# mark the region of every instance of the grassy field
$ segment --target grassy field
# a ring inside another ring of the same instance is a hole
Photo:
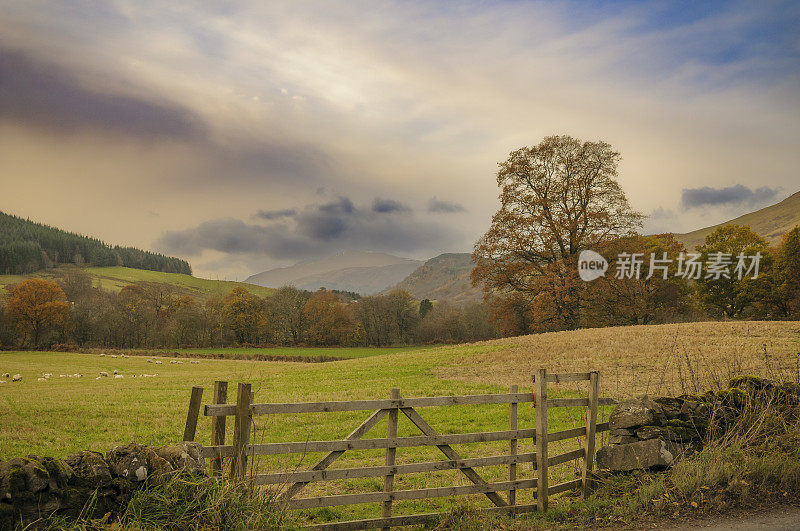
[[[740,372],[765,375],[796,364],[800,345],[800,323],[703,323],[590,330],[506,339],[478,344],[400,351],[382,355],[320,364],[218,360],[202,360],[197,364],[152,364],[142,357],[112,358],[89,354],[31,352],[0,352],[0,373],[22,373],[23,382],[0,384],[0,459],[31,453],[61,456],[83,449],[105,451],[116,444],[133,441],[159,445],[180,439],[191,385],[203,385],[208,402],[214,380],[252,383],[256,402],[316,401],[388,397],[390,388],[398,386],[406,397],[507,391],[511,383],[530,390],[530,374],[540,365],[553,372],[597,369],[601,371],[601,395],[620,397],[646,392],[654,394],[681,393]],[[257,416],[253,437],[256,442],[320,440],[342,438],[366,418],[369,412]],[[440,434],[508,429],[507,405],[425,408],[419,412]],[[377,491],[383,485],[380,477],[308,485],[301,495]],[[400,489],[467,483],[455,471],[397,477],[396,485]],[[305,517],[320,519],[376,516],[380,511],[375,504],[346,508],[334,508],[303,513]],[[258,469],[280,471],[310,466],[320,454],[276,458],[258,458]],[[334,466],[345,467],[384,464],[382,451],[347,452]],[[583,424],[581,408],[550,410],[550,426],[553,431]],[[464,458],[506,453],[507,443],[483,443],[457,446]],[[397,512],[441,510],[459,502],[438,500],[397,503]],[[398,463],[438,459],[436,448],[398,449]],[[585,393],[577,384],[562,384],[551,395],[574,396]],[[575,468],[566,464],[552,473],[551,482],[574,478]],[[488,467],[480,471],[490,480],[503,480],[508,476],[504,467]],[[532,407],[520,407],[519,427],[533,427]],[[201,418],[197,440],[209,443],[210,419]],[[401,415],[399,435],[419,434]],[[575,448],[581,441],[573,440],[551,450],[551,455]],[[124,379],[95,379],[100,371],[123,373]],[[367,436],[380,437],[387,433],[384,420]],[[519,478],[532,477],[529,465],[520,466]],[[521,441],[519,452],[533,451],[531,441]],[[46,371],[55,375],[47,382],[36,381]],[[66,373],[83,373],[83,378],[58,378]],[[142,373],[158,373],[157,377],[141,378]],[[485,498],[476,496],[475,504],[483,505]]]
[[[427,346],[414,346],[410,347],[333,347],[329,348],[319,347],[221,347],[174,349],[165,349],[157,352],[167,355],[171,353],[177,353],[183,356],[206,358],[214,358],[223,357],[229,359],[268,359],[272,357],[303,358],[341,358],[345,359],[362,358],[401,352],[407,353],[432,348]],[[150,351],[135,351],[140,354]]]
[[[118,292],[126,285],[142,282],[162,284],[168,284],[181,294],[187,294],[199,299],[205,299],[214,296],[223,296],[228,294],[236,287],[242,287],[254,294],[263,297],[273,293],[274,289],[241,282],[204,279],[182,274],[152,271],[122,267],[87,267],[82,269],[92,277],[93,285],[108,291]],[[70,266],[62,266],[57,268],[39,271],[30,275],[0,275],[0,291],[4,291],[6,286],[19,282],[26,278],[35,277],[55,279],[62,275]]]

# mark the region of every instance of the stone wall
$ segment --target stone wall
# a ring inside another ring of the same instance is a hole
[[[107,513],[118,514],[123,511],[134,492],[149,485],[160,485],[173,473],[181,470],[206,475],[205,462],[201,455],[201,446],[197,443],[184,442],[174,446],[152,447],[134,443],[115,447],[104,455],[98,452],[86,451],[71,455],[62,460],[32,455],[0,462],[0,529],[14,528],[42,517],[56,515],[100,517]]]
[[[744,376],[731,379],[728,389],[697,395],[652,398],[644,396],[620,402],[609,417],[610,445],[599,449],[597,453],[597,464],[599,468],[615,471],[625,471],[637,469],[665,468],[671,465],[680,457],[690,455],[702,449],[705,441],[723,434],[740,419],[743,409],[758,401],[795,411],[800,401],[800,387],[796,384],[782,384],[766,379],[750,376]]]

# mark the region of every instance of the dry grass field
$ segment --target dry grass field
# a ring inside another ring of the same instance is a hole
[[[519,383],[521,374],[531,374],[537,367],[545,367],[554,373],[596,369],[601,371],[601,386],[604,394],[620,398],[640,394],[686,394],[726,385],[731,377],[742,374],[752,374],[780,379],[797,379],[800,360],[800,322],[741,322],[737,321],[618,327],[550,333],[503,339],[480,344],[490,344],[496,348],[481,350],[462,358],[458,364],[441,367],[435,372],[440,378],[500,385]]]

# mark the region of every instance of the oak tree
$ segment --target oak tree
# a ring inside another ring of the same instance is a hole
[[[58,283],[38,278],[32,278],[25,280],[10,288],[6,310],[11,318],[16,322],[18,327],[28,336],[34,346],[39,346],[40,341],[45,333],[55,327],[63,325],[69,320],[69,305],[66,301],[64,293]]]

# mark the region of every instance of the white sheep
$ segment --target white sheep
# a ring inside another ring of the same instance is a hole
[[[37,380],[37,381],[42,382],[46,382],[47,380],[46,378],[40,377]]]
[[[7,382],[8,381],[2,380],[0,380],[0,384],[6,384]]]
[[[1,376],[4,378],[10,378],[10,374],[9,373],[5,373]]]
[[[104,353],[100,353],[99,356],[104,357],[107,355]]]
[[[154,363],[154,360],[152,359],[147,359],[147,363]]]
[[[111,355],[112,358],[116,358],[119,356],[115,355]]]
[[[45,378],[49,378],[52,377],[52,373],[43,373],[43,377]]]
[[[161,360],[157,360],[153,363],[158,364],[162,364],[162,361]]]
[[[190,363],[194,364],[198,364],[201,362],[197,360],[191,360]]]
[[[77,373],[73,374],[75,375],[71,375],[76,378],[80,378],[84,375]]]
[[[113,372],[113,374],[117,375],[118,373],[119,375],[119,371],[115,369]]]
[[[102,379],[102,376],[99,376],[94,379],[98,380]]]
[[[101,377],[108,377],[109,375],[109,373],[105,371],[101,371],[100,374]]]
[[[170,360],[170,364],[176,364],[178,363],[177,360]]]
[[[124,375],[118,374],[113,377],[116,379],[120,379],[124,378]]]
[[[22,375],[20,374],[14,374],[12,378],[12,382],[17,382],[22,380]]]

